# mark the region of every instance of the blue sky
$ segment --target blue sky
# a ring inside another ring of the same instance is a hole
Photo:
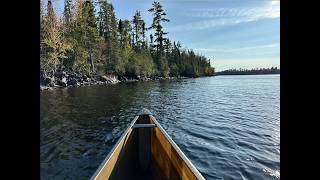
[[[168,36],[171,40],[180,41],[185,48],[190,48],[201,54],[211,59],[211,64],[219,71],[231,68],[255,68],[276,66],[280,67],[280,0],[160,0],[170,21],[164,24],[165,31],[169,32]],[[110,0],[114,7],[118,19],[131,19],[136,10],[140,10],[143,18],[149,27],[152,20],[151,14],[147,10],[150,8],[153,1],[149,0]],[[63,0],[55,0],[53,2],[57,10],[61,12],[63,9]]]

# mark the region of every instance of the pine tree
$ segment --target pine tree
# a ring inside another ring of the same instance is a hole
[[[99,30],[99,35],[103,37],[106,44],[106,53],[107,55],[106,60],[106,64],[111,64],[111,55],[112,51],[111,46],[111,18],[110,5],[106,2],[108,1],[100,1],[99,4],[100,8],[98,20]]]
[[[140,11],[136,11],[133,17],[132,21],[133,27],[134,43],[135,48],[138,49],[140,48],[142,42],[141,37],[142,35],[143,37],[144,31],[143,26],[144,22],[141,17],[141,15]]]
[[[117,24],[118,26],[117,20],[115,15],[113,6],[110,3],[111,21],[111,44],[112,52],[111,56],[112,62],[111,67],[114,67],[113,71],[116,73],[120,74],[124,73],[124,63],[121,61],[120,56],[120,48],[118,39],[118,29]]]
[[[124,36],[123,40],[126,45],[130,45],[130,42],[132,37],[130,36],[130,32],[132,29],[131,25],[129,20],[124,20],[123,23],[123,36]]]
[[[75,14],[74,23],[73,23],[71,35],[73,39],[73,52],[74,50],[73,56],[73,60],[72,69],[73,69],[80,72],[87,72],[88,70],[88,65],[86,61],[89,57],[87,50],[84,45],[84,41],[83,37],[85,33],[85,20],[83,16],[83,12],[84,4],[82,0],[78,0],[76,3]]]
[[[97,24],[94,10],[94,6],[92,1],[86,1],[83,10],[83,15],[85,19],[85,27],[84,40],[85,46],[87,49],[89,53],[89,60],[91,67],[91,72],[95,72],[94,63],[94,53],[96,53],[97,45],[98,44],[100,40],[99,35],[97,29]]]
[[[164,40],[164,52],[166,56],[166,57],[168,60],[171,59],[170,55],[171,57],[172,46],[171,42],[168,38]],[[169,61],[169,63],[173,63],[171,62]]]
[[[72,15],[71,14],[71,6],[72,0],[64,0],[64,14],[63,12],[64,18],[64,22],[66,25],[70,24]]]
[[[163,31],[163,27],[161,23],[164,22],[170,22],[168,21],[170,20],[163,17],[167,15],[166,14],[162,8],[160,2],[154,1],[152,5],[153,7],[148,10],[148,11],[153,13],[153,17],[154,16],[152,25],[147,29],[153,29],[155,30],[155,34],[153,35],[157,38],[153,41],[157,43],[156,47],[157,51],[157,54],[161,54],[163,51],[163,42],[166,38],[163,36],[169,33]]]
[[[114,73],[114,72],[118,73],[123,70],[122,65],[122,63],[120,57],[120,49],[118,33],[118,26],[117,19],[116,19],[113,6],[105,1],[100,1],[99,3],[100,7],[99,16],[99,30],[100,34],[104,37],[105,42],[107,46],[106,50],[107,52],[107,71],[110,73]]]
[[[120,39],[119,40],[121,48],[123,44],[123,24],[121,19],[120,19],[118,24],[118,28],[119,36]]]
[[[119,24],[118,28],[120,37],[120,46],[121,50],[120,53],[121,61],[117,66],[118,73],[122,75],[126,73],[128,69],[128,64],[130,59],[132,59],[133,53],[132,47],[130,43],[131,39],[130,35],[131,27],[130,21],[126,20],[122,21],[123,20],[119,20]]]
[[[153,46],[156,47],[156,62],[160,71],[161,74],[166,77],[169,73],[169,69],[167,60],[165,56],[163,56],[163,41],[167,39],[163,36],[169,33],[163,31],[163,27],[161,23],[164,22],[169,22],[169,20],[165,18],[166,14],[162,8],[161,4],[159,2],[155,1],[152,5],[153,7],[148,10],[148,11],[153,13],[153,21],[152,25],[147,29],[154,29],[155,31],[154,36],[155,38],[154,42],[158,43],[157,44]]]
[[[154,35],[150,34],[150,43],[149,41],[150,45],[150,50],[152,54],[153,52],[153,48],[155,47],[153,43],[153,36]]]
[[[79,71],[85,73],[95,72],[94,64],[94,57],[98,57],[98,48],[97,46],[100,42],[100,36],[99,38],[96,22],[96,18],[94,12],[94,7],[92,1],[88,1],[78,0],[77,2],[76,9],[75,22],[73,23],[72,34],[73,39],[74,61],[74,68]]]
[[[73,47],[73,39],[74,39],[72,35],[73,23],[74,23],[72,10],[73,10],[72,4],[72,0],[65,0],[64,3],[63,22],[61,30],[62,29],[63,36],[66,42],[72,47]],[[74,55],[73,48],[70,48],[66,53],[67,58],[64,59],[63,64],[67,69],[72,70],[72,68],[74,64]]]
[[[60,21],[58,21],[55,13],[53,7],[52,2],[49,0],[47,4],[47,14],[44,18],[42,22],[43,22],[42,31],[43,36],[42,37],[42,42],[41,49],[42,53],[41,60],[41,67],[45,72],[50,74],[53,75],[61,64],[62,61],[67,57],[66,55],[66,51],[71,48],[69,44],[65,42],[61,32],[61,27],[62,25]]]
[[[142,25],[142,44],[143,48],[147,48],[146,35],[145,36],[146,30],[145,23],[143,20]]]

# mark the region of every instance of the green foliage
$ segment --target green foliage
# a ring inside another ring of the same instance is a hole
[[[72,1],[70,0],[64,0],[64,15],[63,13],[64,17],[64,22],[67,26],[71,21],[72,16],[71,11],[71,7],[72,3],[71,5]]]
[[[100,7],[100,11],[97,13],[99,14],[98,19],[98,25],[99,33],[104,39],[106,46],[106,61],[105,61],[108,73],[121,73],[123,70],[123,62],[121,61],[121,57],[120,48],[121,48],[119,40],[123,37],[118,32],[120,29],[122,32],[122,26],[119,30],[118,28],[118,24],[114,11],[113,6],[105,1],[100,1],[99,3]]]
[[[172,64],[170,67],[170,75],[174,77],[178,77],[180,75],[178,66],[176,64]]]
[[[70,66],[70,68],[81,72],[88,73],[95,72],[94,61],[98,61],[97,56],[100,50],[99,44],[101,43],[102,39],[99,35],[97,30],[96,19],[94,11],[94,4],[90,1],[77,1],[74,20],[65,26],[71,26],[67,30],[66,36],[68,37],[72,45],[72,51],[69,55],[68,62],[65,62],[65,65]]]
[[[127,45],[123,47],[120,53],[120,59],[119,57],[120,61],[116,64],[115,70],[117,74],[125,74],[126,70],[126,67],[129,62],[130,59],[132,58],[134,51],[133,51],[131,46],[129,45]]]
[[[191,50],[184,50],[179,42],[173,42],[164,36],[168,33],[163,30],[162,23],[170,21],[165,18],[166,14],[159,2],[154,2],[149,10],[153,16],[153,21],[150,27],[146,28],[146,24],[142,18],[140,11],[136,11],[131,21],[125,20],[117,19],[112,5],[106,1],[99,1],[95,5],[93,1],[79,0],[65,0],[64,12],[62,18],[57,18],[50,0],[47,4],[47,13],[43,9],[43,4],[41,1],[40,32],[40,56],[41,68],[47,72],[55,72],[58,67],[66,67],[72,71],[77,71],[86,74],[92,73],[103,74],[115,74],[130,77],[159,75],[164,77],[173,76],[185,76],[190,77],[209,76],[215,73],[210,64],[210,60],[203,56],[195,53]],[[150,35],[150,39],[146,38],[146,31],[151,29],[155,30]],[[98,9],[97,16],[94,9]]]
[[[147,76],[147,77],[153,75],[156,71],[155,65],[153,61],[152,57],[149,51],[142,51],[142,52],[138,54],[138,58],[140,59],[140,63],[139,64],[141,68],[140,73],[140,75]]]
[[[48,1],[47,8],[47,15],[44,16],[42,21],[41,30],[41,42],[40,48],[41,46],[40,60],[41,68],[46,72],[50,72],[54,73],[58,67],[65,58],[67,58],[66,54],[67,50],[71,49],[71,45],[67,42],[65,40],[62,33],[61,32],[61,22],[57,20],[57,18],[53,9],[51,1]]]
[[[161,57],[160,55],[159,62],[160,64],[159,65],[160,75],[164,77],[168,77],[169,75],[169,67],[168,62],[166,57],[162,55]]]
[[[126,71],[128,76],[144,76],[148,77],[152,75],[156,72],[155,65],[153,62],[153,60],[150,53],[147,51],[143,51],[138,53],[134,52],[133,53],[131,57],[130,57],[126,67]]]

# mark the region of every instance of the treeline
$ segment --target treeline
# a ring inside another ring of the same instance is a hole
[[[182,48],[181,43],[169,39],[163,27],[163,23],[169,22],[163,8],[159,2],[154,2],[149,10],[148,10],[153,17],[153,21],[151,25],[147,25],[142,18],[140,11],[136,11],[131,20],[123,19],[117,19],[112,4],[105,1],[64,0],[64,6],[63,15],[59,18],[54,10],[52,2],[48,0],[44,9],[44,3],[41,4],[41,24],[40,61],[41,72],[47,76],[51,76],[60,70],[85,74],[113,74],[121,77],[154,76],[160,76],[164,77],[173,76],[183,76],[188,77],[209,76],[214,74],[214,68],[211,67],[209,59],[190,50]],[[149,30],[150,34],[146,35]]]
[[[276,67],[273,67],[269,68],[263,68],[257,69],[259,68],[251,69],[241,69],[243,68],[237,69],[231,69],[215,73],[217,74],[215,75],[249,75],[266,74],[280,74],[280,69],[279,69]]]

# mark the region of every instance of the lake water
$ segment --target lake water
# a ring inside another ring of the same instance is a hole
[[[172,80],[126,83],[111,85],[101,85],[40,92],[40,165],[41,179],[89,179],[106,156],[136,114],[143,108],[148,108],[171,137],[202,174],[207,179],[280,179],[280,75],[240,75],[236,76],[222,76]]]

